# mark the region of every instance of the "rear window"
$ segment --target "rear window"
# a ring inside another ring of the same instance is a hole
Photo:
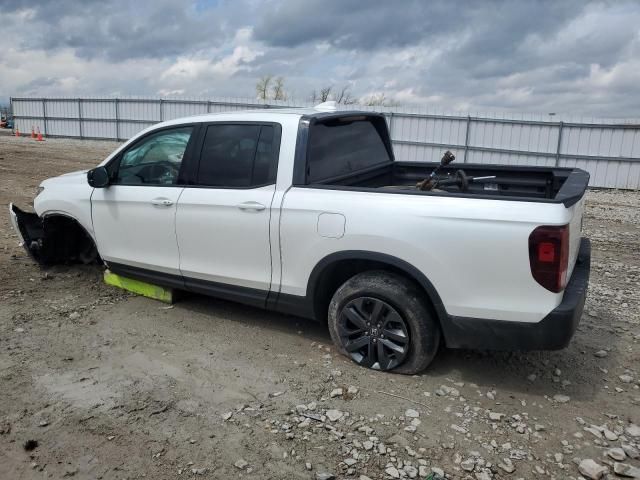
[[[364,118],[359,120],[347,121],[340,119],[314,124],[310,129],[310,135],[307,168],[307,183],[314,183],[331,178],[344,175],[383,163],[392,161],[383,139],[386,135],[386,125],[383,118]]]

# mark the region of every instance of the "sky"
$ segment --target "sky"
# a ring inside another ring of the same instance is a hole
[[[465,0],[211,0],[83,0],[0,0],[0,30],[4,42],[0,54],[0,103],[12,96],[93,96],[238,97],[255,98],[256,80],[266,75],[283,76],[287,95],[297,101],[309,100],[313,91],[329,85],[338,90],[347,87],[354,99],[382,95],[393,104],[418,106],[435,110],[470,112],[505,111],[543,113],[550,112],[602,117],[639,117],[640,108],[640,0],[595,1],[577,0]]]

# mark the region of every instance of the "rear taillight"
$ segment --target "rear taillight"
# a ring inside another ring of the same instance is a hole
[[[536,228],[529,236],[529,254],[531,271],[534,278],[540,285],[553,292],[557,293],[562,291],[566,287],[568,265],[569,249],[569,225],[562,226],[541,226]]]

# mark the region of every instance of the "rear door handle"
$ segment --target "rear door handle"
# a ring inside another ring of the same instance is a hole
[[[167,207],[172,206],[174,202],[172,200],[165,198],[156,198],[151,200],[151,203],[156,206],[162,206]]]
[[[263,204],[253,201],[247,201],[249,202],[245,202],[238,205],[237,206],[240,210],[247,211],[261,211],[265,209],[266,208]]]

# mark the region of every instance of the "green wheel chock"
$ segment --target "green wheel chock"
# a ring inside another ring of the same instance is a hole
[[[106,284],[120,288],[139,295],[158,300],[165,303],[173,304],[175,300],[175,293],[174,289],[161,286],[121,276],[110,271],[109,269],[104,272],[104,281]]]

